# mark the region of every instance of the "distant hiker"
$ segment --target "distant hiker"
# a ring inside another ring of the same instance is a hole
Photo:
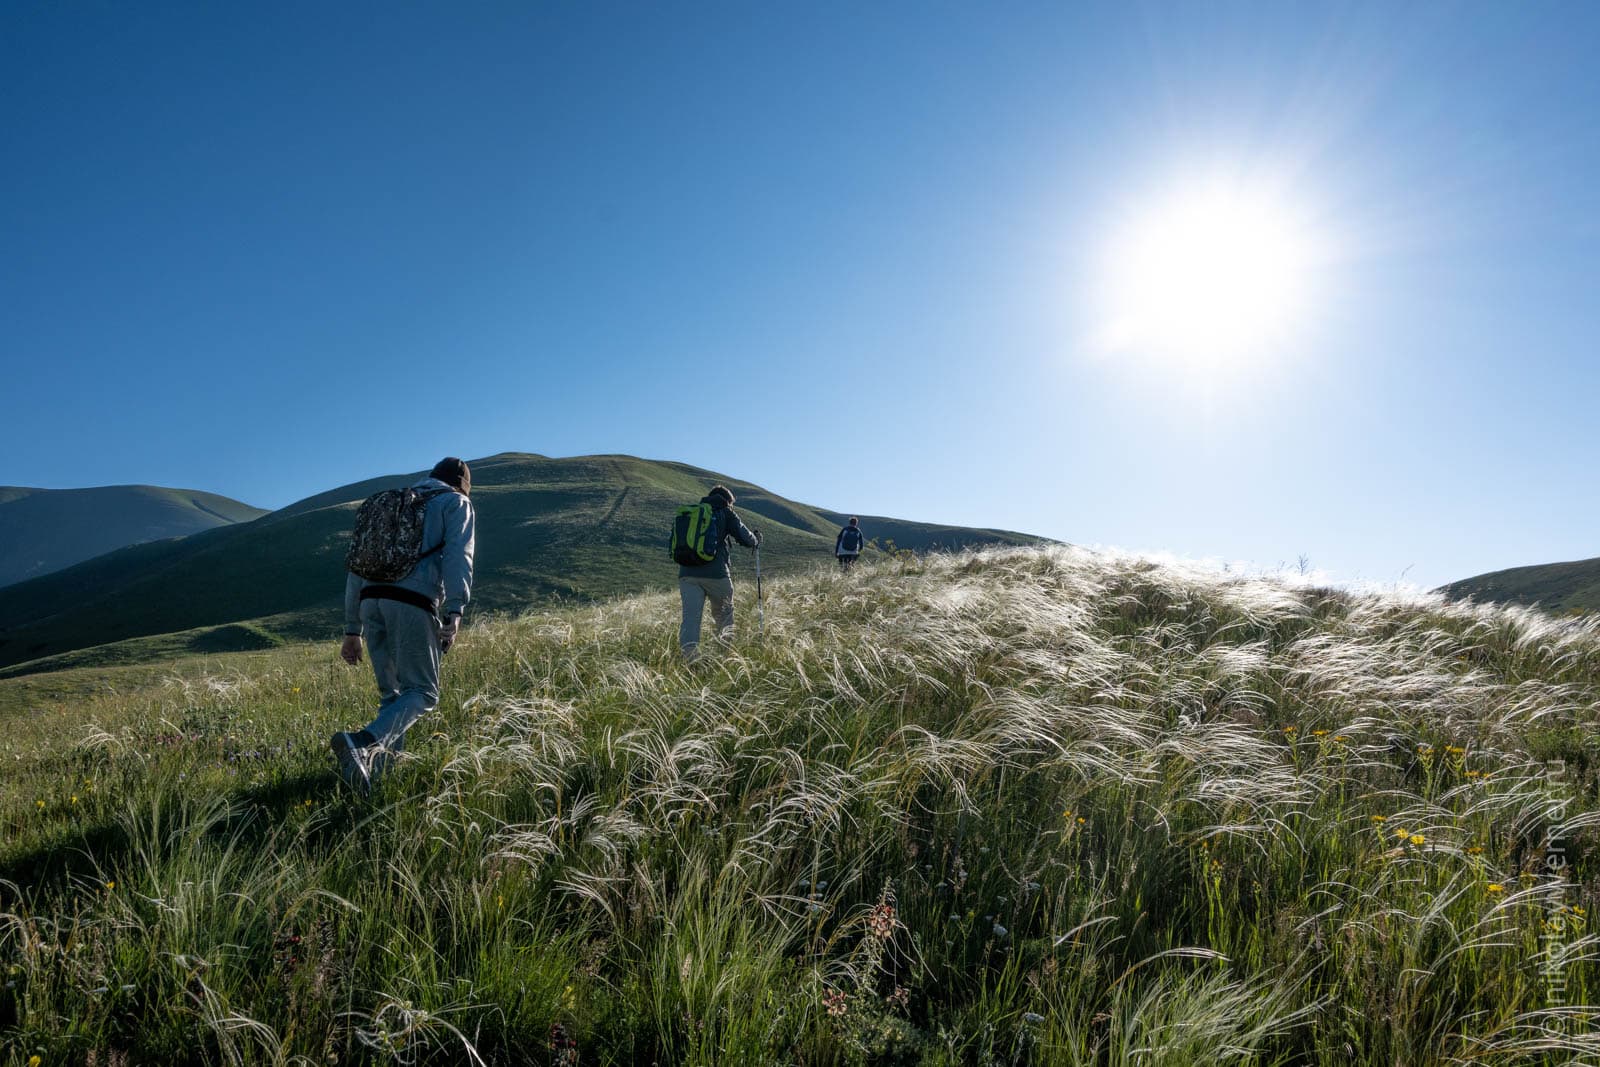
[[[864,545],[864,537],[859,527],[858,517],[851,517],[846,526],[842,528],[836,540],[835,555],[839,562],[842,570],[848,571],[862,552]]]
[[[344,637],[340,655],[351,666],[360,663],[363,635],[381,697],[376,718],[361,731],[335,733],[330,742],[344,780],[364,791],[403,747],[406,729],[438,704],[440,660],[457,638],[461,617],[470,596],[475,545],[475,516],[469,500],[471,477],[467,463],[452,457],[441,460],[427,477],[410,487],[377,493],[360,506],[347,560]]]
[[[680,645],[684,659],[690,663],[697,659],[700,630],[705,602],[709,599],[719,640],[731,640],[734,624],[734,594],[727,541],[731,537],[746,547],[755,548],[760,544],[760,537],[744,525],[732,508],[735,498],[726,487],[717,484],[697,503],[679,509],[670,546],[673,558],[679,563],[679,586],[682,605]]]

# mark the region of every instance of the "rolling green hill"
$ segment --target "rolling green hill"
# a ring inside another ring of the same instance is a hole
[[[1520,567],[1487,573],[1442,586],[1439,592],[1454,599],[1472,599],[1480,602],[1537,605],[1555,613],[1600,612],[1600,558],[1586,560]]]
[[[41,576],[129,545],[189,535],[200,531],[252,520],[268,513],[229,498],[203,492],[140,485],[61,490],[0,486],[0,586]]]
[[[377,489],[408,483],[421,475],[416,472],[371,479],[314,496],[251,522],[212,529],[186,538],[132,546],[32,581],[0,589],[0,665],[13,673],[78,665],[131,661],[186,650],[258,647],[274,637],[321,637],[338,631],[344,546],[358,501]],[[611,455],[556,459],[527,454],[504,454],[471,462],[478,532],[474,605],[477,612],[513,613],[549,600],[586,600],[671,587],[676,572],[665,555],[665,533],[673,506],[696,499],[716,480],[734,489],[743,518],[763,533],[763,570],[789,573],[829,559],[840,517],[774,495],[752,484],[682,464]],[[863,518],[868,535],[911,549],[989,543],[1016,544],[1038,540],[1015,533]],[[749,554],[741,552],[735,564],[746,577],[752,572]]]

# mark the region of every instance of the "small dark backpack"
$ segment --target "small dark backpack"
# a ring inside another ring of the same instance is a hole
[[[677,508],[670,543],[671,556],[679,565],[689,567],[700,566],[714,561],[719,546],[721,529],[720,512],[709,503],[692,504]]]
[[[859,554],[863,544],[863,536],[860,530],[854,527],[848,527],[841,531],[840,542],[840,554]]]
[[[378,582],[391,582],[407,576],[422,559],[441,550],[443,542],[431,549],[423,551],[423,532],[427,502],[450,489],[418,490],[415,486],[381,491],[368,497],[359,507],[346,559],[347,569],[365,579]]]

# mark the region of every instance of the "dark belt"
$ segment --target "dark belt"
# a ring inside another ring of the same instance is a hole
[[[438,606],[437,602],[415,591],[391,585],[368,585],[360,589],[359,600],[379,599],[395,601],[413,606],[423,610],[436,617]]]

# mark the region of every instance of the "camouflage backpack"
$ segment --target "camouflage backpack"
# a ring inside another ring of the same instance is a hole
[[[422,559],[441,550],[444,542],[424,552],[422,546],[425,514],[428,501],[451,489],[418,490],[415,486],[381,491],[368,497],[359,507],[346,559],[347,569],[363,578],[379,582],[395,581],[408,575]]]

